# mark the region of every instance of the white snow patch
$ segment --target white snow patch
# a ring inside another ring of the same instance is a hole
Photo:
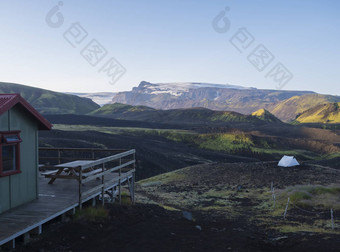
[[[163,94],[167,93],[172,95],[175,96],[180,96],[184,93],[189,91],[190,89],[209,88],[240,89],[251,89],[251,88],[234,85],[226,84],[213,84],[207,83],[185,82],[178,82],[176,83],[152,83],[144,85],[145,90],[145,93],[154,94]],[[220,95],[218,91],[215,99],[217,99]]]

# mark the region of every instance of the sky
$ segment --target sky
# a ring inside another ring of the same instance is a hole
[[[51,1],[47,0],[0,0],[0,28],[1,32],[0,47],[0,81],[18,83],[61,92],[114,92],[130,90],[142,81],[158,83],[179,82],[197,82],[238,85],[266,89],[299,90],[309,90],[325,94],[340,95],[340,1],[334,0],[237,0],[173,0],[169,1],[155,0],[104,0],[98,1],[76,0]]]

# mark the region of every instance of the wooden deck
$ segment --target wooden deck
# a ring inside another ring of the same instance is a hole
[[[41,175],[39,177],[39,198],[31,202],[10,210],[0,215],[0,246],[8,242],[13,241],[13,246],[14,246],[16,238],[29,232],[34,229],[38,229],[39,234],[43,224],[79,206],[79,183],[75,180],[58,179],[52,184],[48,184],[49,179]],[[93,191],[86,199],[82,199],[82,203],[94,198],[102,193],[102,189],[97,187],[103,182],[95,179],[83,185],[82,186],[83,190],[88,190],[94,188],[99,188]],[[110,173],[105,176],[105,191],[107,191],[118,186],[119,182],[118,177],[119,177],[118,173]],[[131,170],[128,174],[121,173],[121,184],[125,183],[130,176]]]

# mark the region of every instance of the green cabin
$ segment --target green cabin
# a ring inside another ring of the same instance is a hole
[[[26,101],[18,94],[0,94],[0,213],[38,198],[38,130],[50,130],[52,125]]]

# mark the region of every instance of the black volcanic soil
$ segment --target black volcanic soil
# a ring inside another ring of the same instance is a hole
[[[156,251],[316,251],[337,251],[340,246],[339,234],[330,232],[309,232],[305,231],[281,233],[270,226],[285,224],[282,217],[272,217],[273,224],[261,222],[258,218],[251,218],[257,214],[256,205],[252,198],[243,197],[234,197],[234,201],[238,201],[239,214],[230,219],[223,213],[219,211],[202,211],[192,210],[193,221],[189,221],[183,217],[182,211],[169,211],[157,205],[138,203],[134,206],[123,206],[108,204],[106,207],[110,213],[107,218],[94,221],[83,219],[72,220],[67,223],[54,223],[44,230],[44,234],[25,246],[18,247],[16,251]],[[229,187],[233,185],[243,185],[246,189],[266,187],[274,180],[276,188],[283,188],[287,186],[299,184],[313,184],[326,185],[339,181],[340,174],[337,170],[333,169],[303,165],[299,167],[284,168],[278,167],[272,163],[240,163],[236,164],[214,164],[193,166],[176,172],[189,175],[186,180],[155,186],[154,196],[164,190],[164,195],[174,191],[182,192],[189,191],[199,191],[200,187],[219,188],[222,184]],[[324,216],[315,216],[306,212],[301,212],[294,207],[289,209],[289,223],[313,223],[315,218],[329,219],[328,213]],[[146,202],[141,199],[146,195],[150,197],[151,191],[145,192],[137,185],[137,202]],[[186,209],[184,205],[179,209]]]
[[[92,221],[79,220],[64,224],[60,223],[55,224],[41,236],[27,245],[18,248],[14,251],[137,251],[336,251],[340,244],[340,240],[334,235],[330,235],[310,233],[296,233],[283,235],[278,233],[268,232],[252,224],[246,223],[241,219],[232,221],[215,215],[213,219],[209,214],[193,213],[195,221],[184,219],[181,212],[169,211],[155,205],[148,205],[138,204],[134,206],[112,206],[108,207],[110,214],[108,219]]]
[[[253,162],[258,159],[228,154],[220,152],[201,149],[191,146],[186,145],[185,143],[168,140],[162,137],[151,135],[123,135],[107,134],[94,131],[76,132],[53,130],[51,131],[43,131],[39,133],[39,142],[41,147],[50,146],[57,147],[92,148],[127,149],[136,149],[137,167],[136,176],[138,180],[150,177],[182,168],[192,165],[199,164],[217,162]]]

